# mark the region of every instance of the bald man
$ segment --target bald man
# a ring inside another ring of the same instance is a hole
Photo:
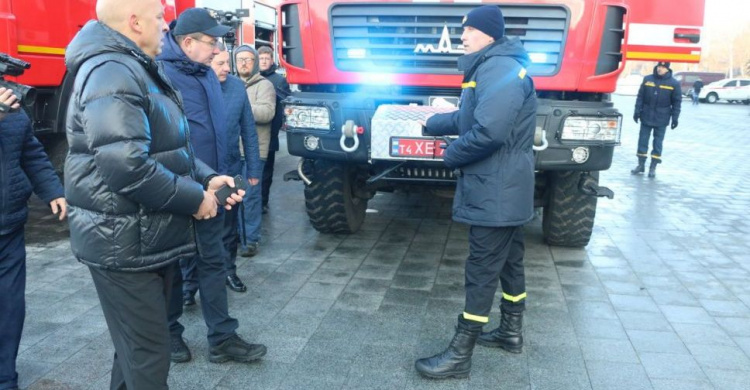
[[[111,380],[111,389],[166,389],[170,360],[170,340],[167,319],[168,297],[177,260],[196,255],[192,219],[205,220],[216,217],[218,209],[215,191],[225,184],[233,186],[233,178],[218,175],[209,167],[195,158],[186,131],[188,123],[181,108],[181,99],[154,59],[161,52],[162,38],[167,29],[161,0],[98,0],[96,10],[99,21],[88,21],[66,50],[66,64],[75,81],[68,113],[67,136],[70,148],[65,167],[65,193],[68,200],[72,250],[76,258],[89,267],[115,349]],[[244,195],[241,191],[226,200],[229,210]]]

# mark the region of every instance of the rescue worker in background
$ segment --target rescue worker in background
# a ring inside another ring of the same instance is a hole
[[[220,52],[214,58],[211,65],[220,82],[227,113],[227,128],[226,132],[227,144],[226,162],[228,174],[232,176],[240,175],[247,180],[249,186],[255,186],[259,184],[263,167],[259,158],[258,139],[253,116],[249,100],[246,95],[244,84],[238,77],[230,74],[230,54],[223,43],[219,47]],[[248,289],[236,273],[236,263],[238,244],[238,218],[237,208],[226,213],[223,235],[224,244],[229,254],[226,266],[226,285],[235,292],[244,292]]]
[[[165,73],[182,96],[184,111],[189,123],[189,133],[196,157],[220,173],[226,172],[226,123],[227,115],[221,87],[218,78],[210,66],[215,55],[219,54],[219,38],[225,35],[230,28],[222,25],[204,8],[190,8],[180,14],[172,31],[168,32],[164,38],[163,51],[157,58],[163,64]],[[182,336],[185,327],[178,321],[183,313],[183,303],[190,303],[196,288],[200,293],[200,300],[203,317],[208,328],[209,362],[222,363],[227,361],[250,362],[259,359],[266,354],[266,346],[248,343],[237,334],[238,321],[229,315],[226,281],[226,265],[228,254],[223,244],[224,220],[227,214],[220,211],[215,218],[195,221],[195,227],[198,255],[187,261],[181,262],[182,274],[176,277],[185,276],[184,288],[180,278],[172,289],[169,314],[172,353],[171,360],[177,363],[190,361],[191,357],[190,351]],[[197,273],[197,286],[189,283],[192,275]]]
[[[651,154],[651,160],[648,177],[654,179],[657,164],[661,163],[662,147],[667,125],[671,125],[671,129],[675,129],[678,125],[678,120],[680,113],[682,96],[679,82],[673,78],[669,62],[657,62],[652,75],[645,76],[638,93],[634,113],[634,121],[641,124],[637,151],[638,165],[630,172],[634,175],[644,173],[646,160],[648,156],[648,147],[649,139],[653,129],[653,144]]]
[[[703,89],[704,85],[703,81],[701,79],[698,79],[693,83],[692,87],[691,96],[693,105],[698,105],[699,103],[699,99],[700,91]]]
[[[272,183],[275,160],[275,154],[279,149],[279,132],[282,126],[284,118],[282,101],[292,94],[288,83],[283,75],[276,72],[277,66],[273,60],[273,50],[267,46],[263,46],[258,49],[258,57],[260,74],[272,83],[275,89],[276,97],[276,102],[275,113],[271,123],[271,135],[268,153],[263,169],[262,190],[262,208],[264,215],[268,210],[268,205],[270,189]]]
[[[260,75],[257,51],[252,46],[242,45],[235,48],[235,57],[238,74],[245,84],[247,97],[250,101],[258,137],[260,158],[265,166],[269,153],[271,141],[271,123],[275,114],[276,100],[275,91],[272,83]],[[244,257],[252,257],[258,253],[261,234],[262,195],[261,190],[264,178],[261,178],[261,185],[252,187],[248,193],[246,201],[242,214],[242,222],[239,227],[243,249],[239,254]]]
[[[530,60],[519,40],[505,38],[503,14],[498,7],[488,5],[473,9],[464,17],[462,40],[466,54],[458,59],[458,68],[464,73],[459,110],[451,113],[433,115],[427,118],[424,133],[432,136],[459,135],[445,150],[444,162],[447,167],[460,170],[453,206],[453,220],[471,225],[469,233],[470,253],[466,261],[465,276],[466,299],[464,312],[459,315],[455,335],[446,350],[434,356],[417,360],[414,367],[420,374],[432,378],[465,377],[469,375],[473,350],[478,338],[480,345],[502,348],[515,353],[521,353],[523,341],[521,332],[526,293],[523,261],[524,251],[523,225],[533,218],[534,158],[532,147],[536,123],[537,100],[533,82],[526,73]],[[480,333],[488,320],[498,282],[502,284],[501,317],[500,327],[487,333]]]

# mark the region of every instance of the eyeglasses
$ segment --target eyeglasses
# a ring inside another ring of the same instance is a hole
[[[256,60],[253,58],[237,58],[237,60],[236,60],[238,64],[245,64],[254,62]]]
[[[195,41],[203,43],[215,48],[219,47],[220,41],[217,39],[215,39],[211,41],[205,41],[198,39],[194,39]]]

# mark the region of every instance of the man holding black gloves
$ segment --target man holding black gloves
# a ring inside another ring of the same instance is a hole
[[[649,178],[654,178],[657,164],[661,163],[662,147],[667,125],[674,129],[678,126],[678,120],[680,113],[682,96],[679,82],[673,78],[669,62],[658,62],[654,69],[653,74],[645,77],[639,89],[634,112],[634,121],[641,124],[637,152],[638,164],[630,173],[635,175],[644,173],[646,160],[648,156],[648,144],[652,129],[654,135],[651,156],[651,162],[648,175]]]

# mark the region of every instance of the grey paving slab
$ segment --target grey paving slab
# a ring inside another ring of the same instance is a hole
[[[648,353],[640,353],[641,362],[650,378],[663,379],[694,380],[702,381],[706,378],[705,374],[692,356],[688,354],[649,353]]]
[[[652,386],[648,377],[643,367],[639,364],[628,364],[620,362],[616,363],[608,362],[587,362],[587,370],[591,381],[591,385],[594,390],[634,390],[638,389],[643,390],[651,390]]]
[[[718,105],[684,106],[679,129],[666,135],[664,159],[655,180],[631,176],[638,126],[625,121],[621,147],[616,150],[611,170],[601,173],[601,182],[616,191],[614,200],[600,199],[594,236],[587,248],[555,248],[543,244],[540,217],[526,226],[526,274],[528,298],[524,324],[525,351],[518,355],[487,348],[477,348],[470,379],[442,381],[425,380],[413,371],[413,360],[442,351],[447,346],[464,303],[464,266],[468,251],[468,226],[450,221],[451,199],[423,193],[378,193],[369,203],[370,211],[360,231],[351,235],[317,233],[307,221],[301,182],[283,182],[280,175],[296,167],[297,159],[288,155],[282,141],[268,215],[264,215],[260,253],[252,258],[238,258],[238,274],[249,284],[249,292],[228,294],[231,314],[239,319],[242,337],[268,345],[269,354],[257,364],[208,364],[205,328],[199,309],[187,310],[183,318],[194,361],[171,368],[170,385],[176,389],[532,389],[747,389],[750,382],[750,241],[750,223],[742,213],[750,207],[750,165],[735,162],[750,160],[750,151],[733,145],[750,143],[745,106]],[[113,350],[87,268],[72,258],[67,238],[67,225],[54,223],[44,205],[34,200],[27,229],[27,319],[18,362],[22,389],[108,389]],[[626,119],[632,114],[633,97],[613,96]],[[499,324],[498,296],[487,329]]]
[[[633,346],[639,353],[646,352],[671,353],[676,354],[683,353],[687,355],[688,351],[684,344],[683,340],[679,338],[677,334],[673,332],[666,332],[642,330],[628,330],[627,333]]]

